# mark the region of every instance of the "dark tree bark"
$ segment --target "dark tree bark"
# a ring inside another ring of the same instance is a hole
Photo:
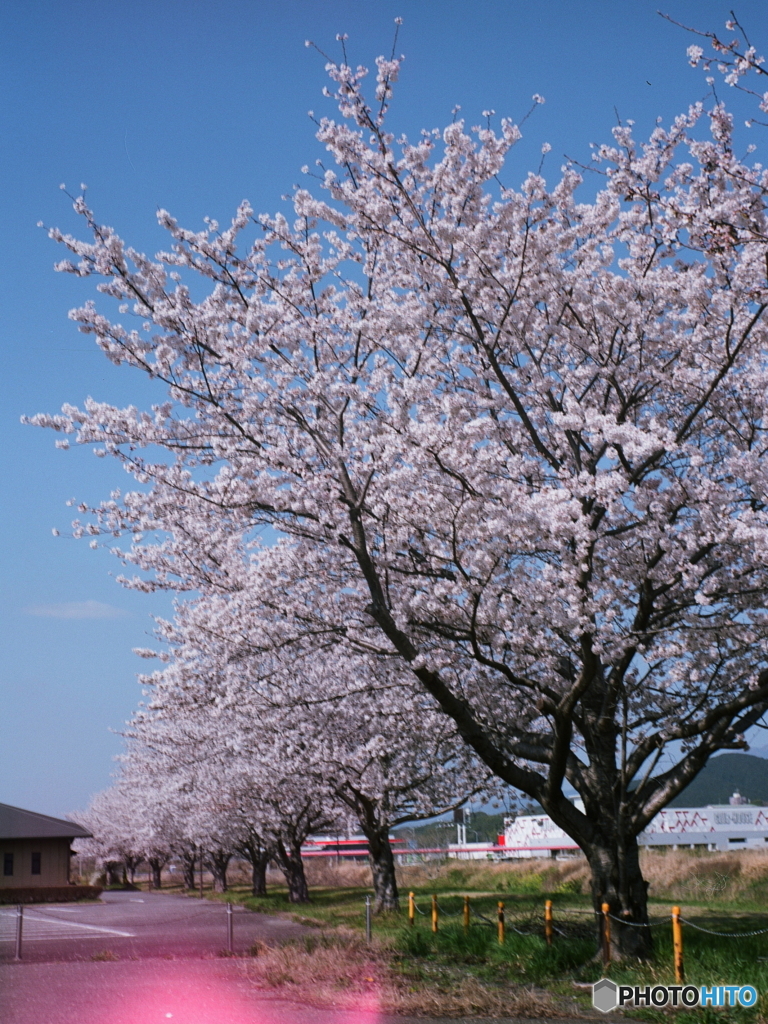
[[[610,916],[611,954],[613,960],[628,957],[647,959],[653,954],[653,940],[651,930],[648,926],[647,899],[648,885],[643,878],[639,861],[639,849],[636,838],[624,838],[621,846],[608,840],[591,844],[585,851],[591,872],[591,891],[598,924],[598,940],[602,942],[604,920],[602,911],[603,903],[608,904]]]
[[[121,861],[106,861],[104,865],[107,886],[118,886],[125,883],[125,868]]]
[[[369,858],[373,882],[375,901],[375,913],[399,910],[399,895],[397,883],[394,856],[389,840],[389,828],[369,831],[363,830],[368,840]]]
[[[323,800],[317,800],[317,794],[322,791],[318,782],[314,792],[310,791],[301,802],[296,804],[290,814],[286,814],[286,809],[275,801],[274,808],[275,831],[270,833],[269,839],[273,845],[273,857],[284,875],[288,888],[288,898],[291,903],[310,903],[309,891],[302,860],[301,851],[303,844],[310,835],[321,833],[335,826],[335,816],[323,806]]]
[[[260,858],[252,860],[252,895],[260,897],[267,895],[266,873],[270,859],[269,853],[262,855]]]
[[[141,857],[129,855],[124,858],[125,868],[127,869],[128,877],[124,879],[126,885],[129,882],[131,886],[135,886],[135,876],[136,870],[142,859]]]
[[[149,858],[149,863],[152,875],[152,885],[154,889],[162,889],[162,869],[168,861],[166,859],[156,858]]]
[[[240,851],[252,865],[252,895],[258,897],[267,896],[266,873],[268,865],[274,854],[274,849],[265,844],[253,833],[240,847]]]
[[[288,888],[288,898],[290,903],[310,903],[310,897],[301,854],[301,843],[291,842],[287,848],[282,838],[277,841],[275,851],[275,858],[286,880]]]
[[[211,871],[213,882],[213,892],[222,893],[228,891],[227,880],[227,868],[232,855],[231,852],[219,850],[208,854],[208,866]]]
[[[188,850],[181,853],[182,868],[185,888],[189,890],[195,889],[195,874],[197,859],[196,851],[192,850]]]
[[[383,814],[379,801],[367,796],[348,783],[337,790],[338,797],[355,813],[362,831],[368,841],[368,857],[372,875],[376,913],[399,910],[399,900],[394,857],[389,840],[390,819]]]

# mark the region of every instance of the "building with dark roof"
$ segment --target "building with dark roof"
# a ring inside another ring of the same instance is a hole
[[[70,844],[74,838],[88,838],[92,834],[75,823],[0,803],[0,889],[61,886],[69,884],[70,864]]]

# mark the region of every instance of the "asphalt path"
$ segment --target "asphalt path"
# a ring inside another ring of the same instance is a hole
[[[150,960],[123,962],[39,963],[0,964],[0,1021],[4,1024],[425,1024],[425,1018],[394,1017],[379,1012],[374,995],[351,1009],[317,1008],[270,997],[248,980],[246,962],[220,959]],[[504,1024],[504,1020],[486,1021],[468,1019],[447,1021],[432,1020],[431,1024]],[[601,1019],[599,1024],[635,1024],[611,1017]],[[560,1020],[552,1024],[585,1024],[585,1020]],[[513,1024],[535,1024],[509,1018]]]
[[[286,1001],[258,988],[248,976],[249,958],[221,958],[216,955],[226,947],[226,907],[222,904],[160,893],[106,892],[98,904],[25,906],[23,921],[22,961],[13,962],[16,912],[14,907],[0,906],[0,1024],[424,1024],[424,1019],[393,1017],[380,1011],[374,991],[363,997],[355,1008],[319,1008]],[[284,919],[237,909],[233,915],[235,953],[244,953],[257,941],[276,944],[307,933],[307,927]],[[481,1024],[475,1017],[464,1024]],[[557,1024],[577,1024],[562,1020]]]
[[[271,999],[248,981],[244,964],[235,960],[200,959],[196,960],[152,960],[117,962],[0,964],[0,1019],[3,1024],[381,1024],[382,1019],[372,1003],[354,1010],[325,1010]]]
[[[227,910],[223,903],[159,893],[110,891],[103,894],[99,903],[24,906],[22,929],[22,961],[27,962],[91,960],[94,955],[111,955],[120,959],[214,956],[227,947]],[[285,919],[233,907],[233,947],[235,953],[245,953],[257,940],[274,945],[307,933],[306,927]],[[0,961],[8,961],[14,958],[17,915],[16,907],[4,905],[0,908]]]

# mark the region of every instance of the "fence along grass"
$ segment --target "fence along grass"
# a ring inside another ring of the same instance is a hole
[[[551,1017],[574,1011],[574,998],[589,1009],[589,992],[575,992],[574,983],[592,983],[605,973],[620,984],[675,983],[671,909],[677,903],[682,909],[686,982],[694,985],[737,982],[754,985],[760,993],[768,993],[768,934],[744,935],[768,926],[768,855],[750,851],[702,855],[687,851],[645,854],[645,870],[652,887],[651,915],[657,954],[650,964],[611,963],[606,967],[596,958],[596,930],[585,865],[577,861],[536,861],[501,864],[449,863],[405,866],[398,870],[402,899],[402,914],[374,917],[372,943],[365,943],[364,899],[371,886],[367,867],[359,864],[323,865],[312,878],[312,905],[295,918],[315,924],[317,933],[279,953],[262,949],[248,968],[258,983],[320,1002],[374,996],[382,1009],[449,1015],[463,1008],[465,1013]],[[266,911],[288,910],[285,892],[275,885],[266,901],[249,898],[245,884],[223,897]],[[757,1008],[717,1009],[718,1022],[768,1020],[768,996],[761,995]],[[497,908],[501,897],[505,905],[505,944],[498,943]],[[633,1010],[635,1019],[669,1020],[669,1011]],[[552,901],[552,944],[545,935],[545,901]],[[438,898],[438,932],[431,932],[432,895]],[[408,925],[408,891],[414,890],[414,926]],[[470,896],[471,928],[464,927],[465,896]],[[686,1011],[686,1021],[705,1021],[701,1011]],[[338,956],[341,940],[349,945],[343,957]]]

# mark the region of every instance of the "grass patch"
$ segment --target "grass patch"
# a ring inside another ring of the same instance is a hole
[[[686,983],[694,986],[725,984],[752,984],[758,991],[758,1003],[753,1008],[729,1007],[714,1008],[710,1007],[679,1011],[681,1017],[697,1024],[711,1024],[715,1022],[751,1022],[768,1020],[768,963],[763,962],[768,956],[768,935],[749,938],[729,939],[698,933],[689,927],[684,929]],[[655,960],[647,964],[628,963],[611,965],[604,973],[602,966],[595,963],[585,965],[578,977],[592,982],[605,974],[617,983],[635,985],[674,984],[671,934],[665,929],[657,929]],[[765,919],[743,918],[737,922],[731,918],[692,913],[690,918],[716,930],[746,931],[765,923]],[[641,1008],[628,1010],[629,1016],[648,1021],[668,1021],[673,1011]]]
[[[259,953],[247,966],[247,975],[259,987],[279,991],[287,997],[317,1005],[342,1007],[359,1011],[379,1011],[430,1016],[465,1017],[469,1015],[539,1018],[551,1018],[572,1014],[574,1007],[562,999],[530,986],[499,978],[490,982],[467,973],[462,964],[435,962],[414,969],[409,957],[380,937],[369,946],[358,934],[340,930],[329,935],[313,936]]]

